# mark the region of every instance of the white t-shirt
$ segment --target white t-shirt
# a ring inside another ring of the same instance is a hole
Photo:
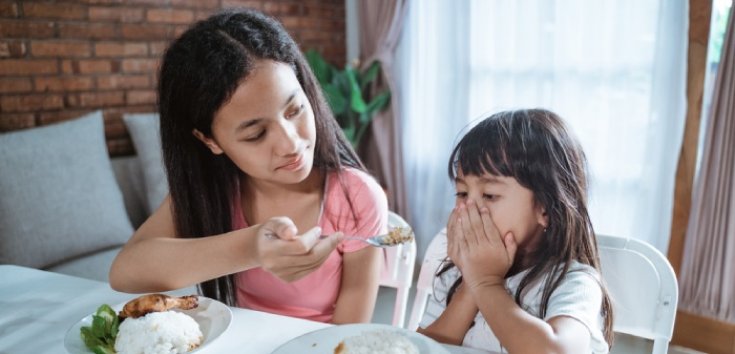
[[[606,354],[609,350],[602,331],[604,327],[604,321],[601,313],[602,293],[598,280],[599,276],[596,270],[590,266],[574,262],[566,276],[552,294],[549,299],[545,320],[561,315],[567,316],[575,319],[582,323],[589,331],[590,337],[590,344],[589,353]],[[420,323],[420,327],[425,328],[436,320],[446,307],[446,300],[448,291],[460,274],[458,268],[454,267],[434,279],[434,295],[429,297],[426,310]],[[479,311],[474,324],[465,335],[462,345],[468,347],[505,353],[508,353],[501,345]],[[527,312],[539,318],[542,293],[540,284],[544,284],[545,276],[532,285],[527,286],[526,294],[522,299],[522,308]],[[526,270],[506,279],[506,288],[513,297],[520,282],[527,272]]]

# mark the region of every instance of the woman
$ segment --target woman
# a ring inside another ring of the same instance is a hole
[[[337,125],[300,50],[278,22],[254,10],[229,10],[194,25],[171,44],[164,56],[159,81],[159,99],[163,153],[171,194],[136,232],[114,261],[110,274],[111,285],[118,290],[132,292],[164,291],[199,284],[202,293],[231,305],[326,322],[369,322],[376,298],[381,252],[358,241],[342,241],[342,233],[365,237],[387,231],[387,202],[381,187],[363,171],[363,166]]]

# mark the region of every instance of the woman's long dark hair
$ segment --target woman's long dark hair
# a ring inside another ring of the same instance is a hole
[[[539,316],[543,318],[546,313],[550,296],[563,280],[573,260],[601,271],[596,239],[587,208],[587,162],[581,146],[570,134],[562,119],[554,113],[542,108],[500,112],[485,119],[467,133],[454,149],[449,160],[448,171],[450,179],[454,181],[459,169],[463,174],[480,176],[486,173],[515,178],[519,184],[533,192],[535,202],[544,207],[549,223],[537,249],[531,255],[534,264],[523,277],[514,296],[516,303],[520,305],[524,290],[550,273],[544,282]],[[613,315],[610,298],[604,283],[600,281],[603,294],[602,313],[604,320],[604,334],[608,344],[612,344],[613,335],[612,330]],[[446,301],[451,301],[451,296],[461,282],[460,278],[451,287]],[[439,275],[454,266],[448,262],[440,271]]]
[[[160,72],[158,91],[163,155],[168,181],[177,237],[202,237],[232,231],[232,206],[238,193],[237,184],[242,173],[227,156],[213,154],[191,133],[196,129],[210,137],[214,114],[229,100],[236,89],[249,75],[256,61],[265,59],[285,63],[293,69],[314,111],[316,134],[314,167],[326,172],[348,166],[364,170],[362,164],[336,122],[307,63],[298,47],[282,26],[274,19],[254,10],[244,9],[229,9],[195,24],[174,41],[165,52]],[[236,305],[234,277],[229,275],[198,284],[203,296],[217,299],[231,306]]]

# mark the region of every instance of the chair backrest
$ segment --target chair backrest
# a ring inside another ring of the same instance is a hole
[[[602,275],[612,298],[614,314],[613,331],[653,340],[653,354],[666,354],[673,331],[678,298],[678,288],[676,276],[667,258],[651,245],[636,239],[602,235],[596,235],[600,254]]]
[[[444,228],[432,239],[426,251],[420,270],[416,286],[416,292],[408,323],[406,328],[410,330],[416,330],[426,308],[428,297],[433,295],[433,280],[435,274],[442,262],[446,257],[447,247],[446,229]]]
[[[408,301],[409,291],[412,285],[417,250],[415,241],[386,248],[384,250],[386,258],[385,266],[382,271],[379,282],[380,286],[392,287],[397,289],[392,325],[398,327],[403,327]],[[389,228],[399,227],[410,228],[408,224],[401,216],[391,211],[389,213],[388,224]]]

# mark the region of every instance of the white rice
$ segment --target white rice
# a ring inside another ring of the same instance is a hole
[[[127,318],[120,325],[118,334],[115,341],[115,349],[118,354],[174,354],[185,353],[197,347],[201,344],[203,336],[196,321],[188,315],[179,312],[169,311],[163,312],[154,312],[139,318]]]
[[[354,354],[419,354],[418,348],[407,338],[399,333],[385,330],[377,330],[364,332],[360,335],[346,338],[342,343],[341,351],[335,350],[335,353]]]

